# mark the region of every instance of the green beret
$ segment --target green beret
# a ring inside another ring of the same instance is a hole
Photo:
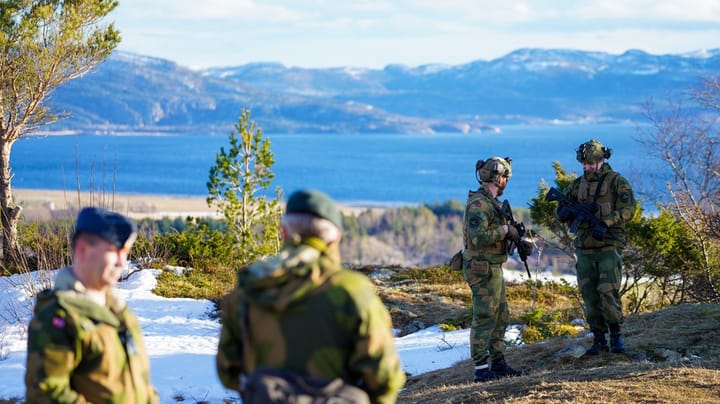
[[[325,194],[319,191],[313,190],[300,190],[293,193],[289,198],[287,202],[286,209],[286,213],[307,213],[328,220],[342,230],[342,216],[332,200]]]

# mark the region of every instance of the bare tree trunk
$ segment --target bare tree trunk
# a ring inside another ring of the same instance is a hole
[[[22,208],[15,205],[11,186],[10,155],[13,142],[2,139],[0,147],[0,222],[2,226],[2,234],[3,242],[2,246],[3,258],[3,262],[7,265],[11,265],[17,263],[19,258],[19,246],[17,226]]]

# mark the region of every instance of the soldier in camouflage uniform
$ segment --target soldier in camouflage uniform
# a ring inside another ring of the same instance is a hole
[[[594,337],[593,345],[586,351],[586,355],[597,355],[600,351],[621,353],[625,350],[621,332],[623,317],[619,288],[621,283],[622,267],[621,252],[625,239],[625,224],[632,219],[636,207],[636,203],[631,186],[625,178],[613,170],[606,160],[611,156],[611,149],[604,147],[598,140],[593,139],[580,145],[576,152],[576,158],[583,166],[583,175],[574,180],[568,188],[563,191],[569,199],[589,208],[596,216],[602,220],[607,230],[604,237],[599,236],[590,223],[584,222],[579,227],[574,241],[578,284],[584,301],[586,317]],[[555,215],[562,221],[570,224],[576,217],[567,206],[559,205]],[[605,337],[610,330],[610,347]]]
[[[124,301],[111,292],[126,265],[128,255],[135,238],[135,226],[130,220],[116,213],[96,208],[85,208],[79,213],[72,241],[73,265],[59,270],[52,290],[43,291],[38,295],[33,317],[29,325],[26,374],[26,399],[28,403],[158,403],[157,395],[150,381],[149,362],[145,351],[142,333],[137,320]]]
[[[471,289],[472,294],[473,314],[470,336],[471,355],[475,364],[474,381],[482,382],[509,376],[517,376],[523,373],[508,366],[504,358],[505,345],[504,336],[509,317],[509,311],[506,296],[502,265],[508,258],[508,242],[513,241],[527,256],[532,253],[533,244],[525,239],[521,240],[516,228],[508,223],[508,219],[501,213],[501,204],[497,197],[501,196],[511,175],[511,158],[492,157],[486,161],[479,160],[476,165],[476,176],[480,184],[478,191],[469,191],[464,216],[463,234],[464,238],[463,263],[463,274]]]
[[[282,225],[285,242],[278,254],[261,260],[239,271],[237,288],[223,301],[222,326],[217,357],[217,370],[221,381],[226,387],[239,391],[246,400],[246,382],[257,370],[276,369],[324,380],[340,379],[348,385],[358,386],[367,393],[371,402],[392,403],[406,380],[394,344],[389,313],[375,292],[374,284],[360,272],[342,269],[338,247],[342,226],[341,214],[327,196],[321,192],[301,190],[295,193],[288,200]]]

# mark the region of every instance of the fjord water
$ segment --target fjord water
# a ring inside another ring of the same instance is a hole
[[[541,179],[552,184],[554,179],[553,161],[558,161],[569,171],[579,172],[581,168],[575,159],[575,148],[592,137],[613,149],[609,164],[630,178],[649,160],[642,145],[635,140],[636,127],[630,125],[504,126],[501,133],[391,134],[267,134],[276,162],[272,169],[276,175],[271,189],[280,186],[286,195],[299,188],[310,187],[323,190],[340,202],[361,206],[433,203],[456,199],[464,202],[468,190],[478,188],[473,169],[477,160],[495,156],[512,157],[513,175],[503,199],[507,198],[515,206],[525,206],[536,193]],[[164,136],[114,136],[72,135],[22,138],[14,145],[11,162],[14,187],[76,191],[79,181],[81,190],[206,197],[208,173],[221,147],[229,148],[228,135],[198,135]]]

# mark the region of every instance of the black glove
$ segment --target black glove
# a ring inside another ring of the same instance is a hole
[[[575,213],[572,208],[566,205],[560,205],[557,210],[556,216],[562,223],[571,222],[575,219]]]
[[[520,240],[520,236],[517,229],[512,225],[508,224],[508,231],[506,234],[505,239],[509,240],[516,243]]]
[[[531,255],[534,247],[533,242],[525,238],[522,238],[518,244],[517,247],[518,255],[523,259]]]

